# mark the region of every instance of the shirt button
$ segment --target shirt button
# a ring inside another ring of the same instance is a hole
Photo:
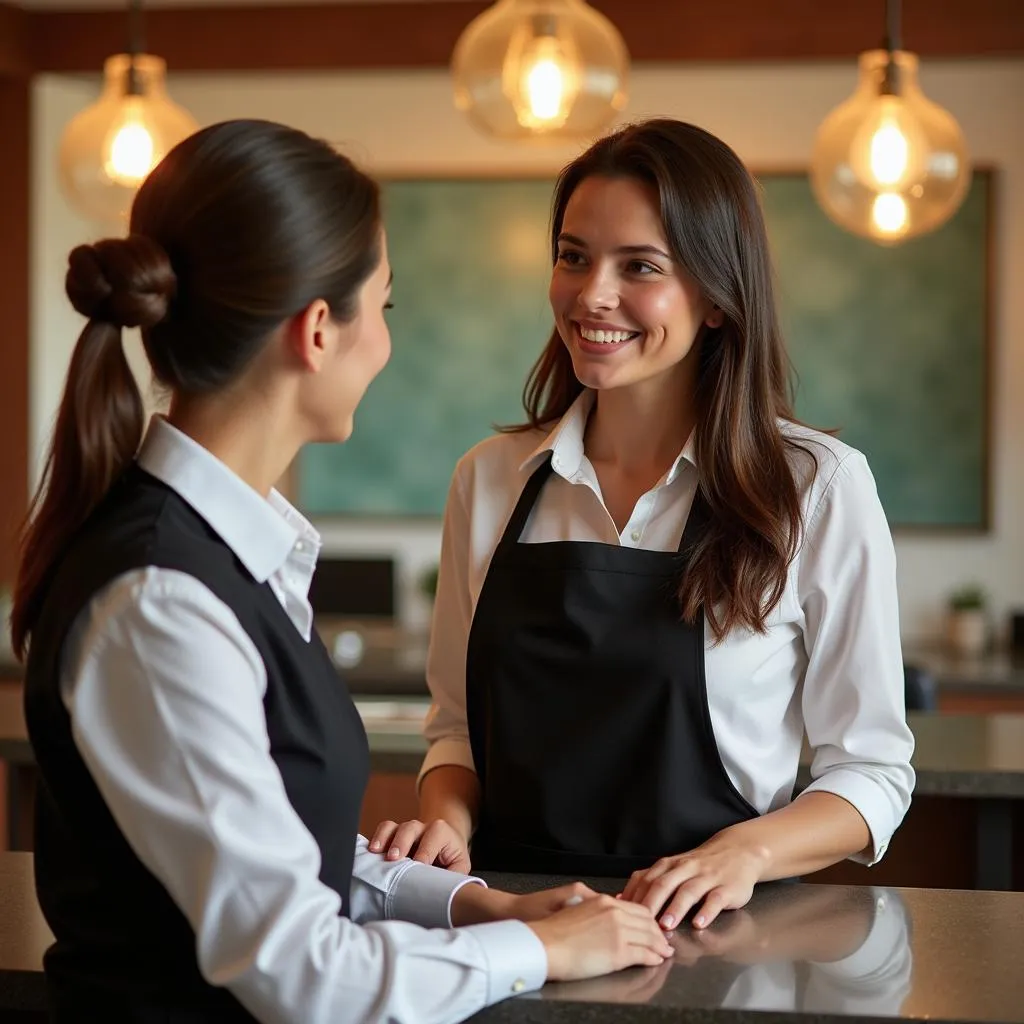
[[[301,540],[295,541],[294,550],[297,552],[301,552],[303,549],[303,544]]]
[[[556,470],[562,468],[562,460],[557,456],[552,457],[552,465]]]
[[[630,535],[631,538],[634,543],[638,543],[640,539],[640,531],[636,530],[633,530]]]
[[[520,978],[514,981],[511,987],[511,991],[517,994],[521,992],[525,989],[526,985],[525,981]]]

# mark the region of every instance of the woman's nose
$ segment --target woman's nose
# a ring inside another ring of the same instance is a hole
[[[579,295],[579,303],[585,308],[591,311],[605,310],[615,308],[618,304],[618,290],[613,275],[599,267],[595,266],[590,271],[582,284]]]

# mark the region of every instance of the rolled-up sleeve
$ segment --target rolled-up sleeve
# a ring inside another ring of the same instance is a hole
[[[456,765],[475,771],[468,730],[466,707],[466,657],[472,617],[472,602],[469,583],[470,520],[459,470],[456,470],[449,492],[444,519],[438,581],[426,670],[427,681],[432,697],[432,703],[424,724],[424,735],[429,744],[418,781],[430,770],[442,765]]]
[[[906,721],[895,558],[891,536],[868,464],[861,454],[851,451],[838,466],[807,523],[798,566],[798,584],[808,662],[803,686],[802,707],[807,738],[813,750],[810,791],[827,791],[843,797],[861,813],[871,833],[871,850],[853,858],[870,864],[880,859],[909,806],[915,777],[910,761],[915,742]]]

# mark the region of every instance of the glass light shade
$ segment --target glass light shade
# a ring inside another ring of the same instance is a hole
[[[535,136],[588,137],[602,130],[625,105],[629,58],[622,36],[607,18],[581,0],[499,0],[470,23],[457,41],[452,60],[455,102],[479,128],[497,137],[516,138]]]
[[[896,91],[892,94],[883,93],[888,56],[884,49],[863,53],[859,60],[859,82],[855,94],[830,113],[818,130],[811,162],[811,183],[819,204],[834,222],[854,233],[885,244],[893,244],[937,228],[953,215],[966,193],[971,173],[964,137],[955,119],[944,109],[927,99],[918,86],[916,56],[900,50],[892,54],[896,67]]]
[[[72,204],[88,219],[110,223],[124,222],[136,190],[146,176],[173,146],[196,130],[198,125],[188,112],[171,101],[165,90],[165,63],[161,58],[146,54],[135,55],[137,94],[128,93],[128,79],[131,60],[128,54],[119,54],[106,59],[104,66],[104,86],[100,98],[73,118],[66,127],[61,141],[59,158],[61,183]]]

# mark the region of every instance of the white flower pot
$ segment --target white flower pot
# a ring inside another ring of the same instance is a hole
[[[979,609],[950,611],[947,623],[948,640],[952,649],[961,654],[968,655],[977,655],[983,652],[987,645],[988,633],[985,612]]]

